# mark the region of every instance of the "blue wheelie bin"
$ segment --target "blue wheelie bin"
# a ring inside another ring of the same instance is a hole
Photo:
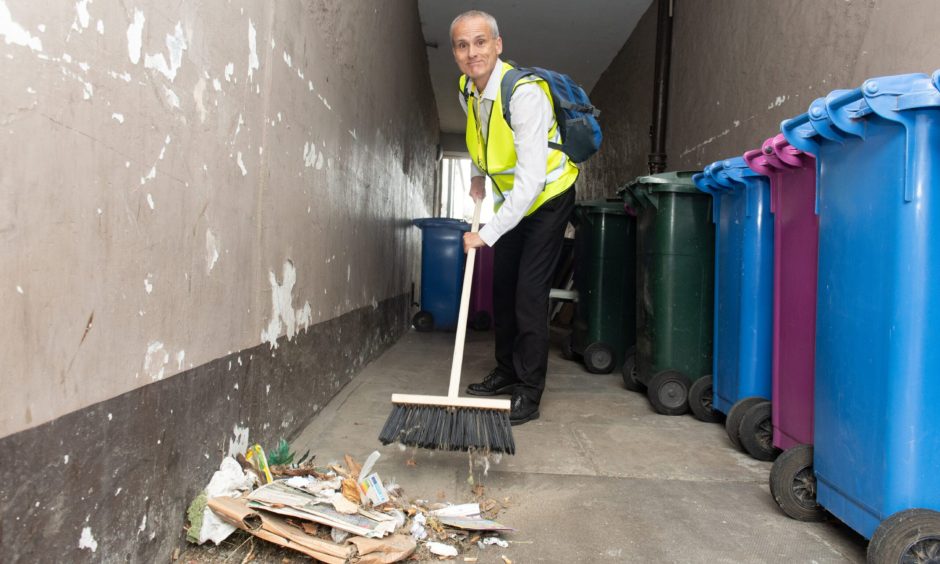
[[[454,330],[457,325],[465,262],[465,256],[463,250],[463,233],[469,231],[471,226],[463,220],[444,218],[421,218],[412,221],[422,232],[421,295],[421,310],[415,314],[412,320],[414,327],[419,331],[446,330]]]
[[[730,440],[737,447],[743,449],[742,434],[750,441],[761,430],[756,427],[767,418],[748,414],[750,409],[770,400],[772,375],[773,225],[770,208],[770,179],[751,170],[743,158],[737,157],[711,164],[693,178],[699,188],[713,197],[713,220],[716,226],[713,379],[713,409],[726,415],[725,427]],[[744,426],[749,424],[756,428],[748,430]]]
[[[940,375],[940,73],[912,74],[870,79],[856,90],[836,91],[813,102],[807,113],[782,123],[782,131],[791,145],[817,156],[816,196],[819,230],[814,447],[805,447],[802,462],[779,459],[773,471],[794,483],[805,481],[807,466],[815,476],[815,502],[870,540],[868,562],[936,562],[940,556]],[[788,491],[774,496],[786,513],[798,518],[816,518],[807,503],[796,507]]]

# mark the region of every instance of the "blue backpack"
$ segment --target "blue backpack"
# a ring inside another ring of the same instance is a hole
[[[600,111],[593,106],[584,90],[567,75],[538,67],[516,67],[505,72],[501,82],[501,90],[504,119],[511,126],[510,100],[516,82],[525,76],[533,75],[545,80],[549,87],[562,143],[549,143],[549,147],[562,151],[575,163],[584,162],[599,150],[602,140],[602,134],[598,119]]]

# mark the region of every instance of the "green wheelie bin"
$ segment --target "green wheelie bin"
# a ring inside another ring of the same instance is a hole
[[[636,178],[619,192],[626,206],[637,213],[636,349],[625,359],[622,370],[625,387],[630,390],[642,392],[644,388],[654,409],[661,414],[678,415],[688,412],[692,392],[710,400],[712,391],[698,389],[712,380],[707,378],[697,385],[702,376],[711,374],[712,363],[714,263],[714,226],[712,222],[712,198],[697,189],[692,179],[694,172],[669,172]]]
[[[567,356],[581,355],[588,372],[603,374],[618,369],[635,341],[635,218],[626,213],[622,199],[579,202],[575,208],[575,287],[579,293],[572,333],[568,346]]]

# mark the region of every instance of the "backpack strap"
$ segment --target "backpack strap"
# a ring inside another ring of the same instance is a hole
[[[516,67],[505,72],[501,81],[501,95],[502,99],[503,115],[508,126],[512,129],[510,104],[510,100],[518,81],[527,76],[534,76],[541,78],[532,70],[522,67]],[[561,151],[563,150],[562,144],[549,141],[548,144],[549,148]]]
[[[501,95],[503,112],[503,116],[510,129],[512,128],[511,119],[510,100],[517,82],[526,76],[535,75],[531,70],[523,67],[516,67],[508,70],[503,74],[500,85],[501,89]]]

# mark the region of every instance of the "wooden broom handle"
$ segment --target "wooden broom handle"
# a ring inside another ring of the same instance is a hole
[[[456,398],[458,394],[465,341],[468,314],[475,260],[476,248],[471,248],[467,254],[456,334],[453,360],[448,394],[448,398]],[[471,230],[474,233],[478,232],[482,200],[476,200]]]

